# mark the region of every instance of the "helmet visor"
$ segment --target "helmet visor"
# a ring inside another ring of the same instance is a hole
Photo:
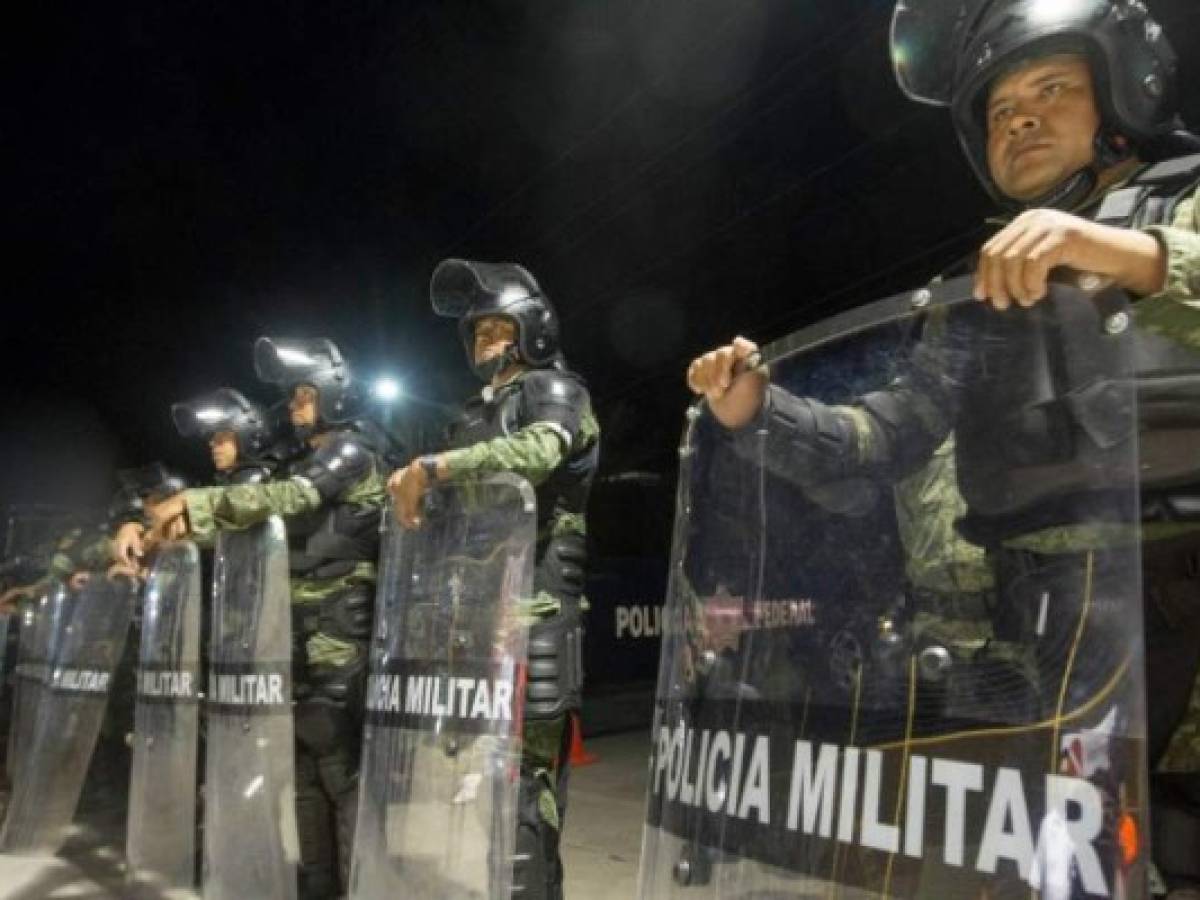
[[[434,270],[430,283],[430,298],[433,311],[438,315],[453,318],[461,318],[471,307],[474,301],[482,292],[482,286],[472,264],[466,260],[448,259],[441,262]]]
[[[511,263],[487,263],[456,259],[447,259],[438,264],[431,278],[430,289],[431,303],[435,314],[459,319],[470,312],[480,315],[501,311],[511,303],[540,295],[540,288],[530,273],[521,266]]]
[[[902,91],[913,101],[942,106],[949,105],[952,97],[962,33],[969,27],[988,0],[898,0],[893,15],[890,34],[890,49],[895,76]]]
[[[287,388],[307,381],[334,369],[341,362],[331,341],[324,339],[308,339],[294,340],[263,337],[256,341],[254,352],[255,371],[263,382]]]
[[[172,416],[178,432],[185,438],[198,437],[210,437],[218,431],[236,431],[248,417],[251,412],[250,404],[241,393],[227,387],[183,403],[172,405]]]

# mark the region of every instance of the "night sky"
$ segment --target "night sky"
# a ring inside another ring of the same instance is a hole
[[[257,335],[331,336],[363,377],[394,373],[418,399],[455,404],[476,389],[452,323],[432,316],[427,295],[428,274],[443,256],[519,261],[532,270],[560,310],[568,359],[589,381],[606,435],[604,470],[672,473],[686,395],[681,374],[690,356],[739,332],[763,341],[928,277],[981,242],[988,202],[966,167],[944,112],[906,102],[893,83],[885,45],[891,4],[877,0],[536,0],[297,3],[32,4],[6,28],[4,380],[0,502],[105,503],[113,468],[163,458],[204,473],[206,454],[173,433],[169,404],[226,384],[273,401],[254,377],[250,350]],[[1181,54],[1187,118],[1200,121],[1200,9],[1194,0],[1150,2]],[[430,410],[410,399],[396,415]]]

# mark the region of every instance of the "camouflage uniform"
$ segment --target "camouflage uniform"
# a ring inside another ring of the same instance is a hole
[[[75,527],[71,529],[58,540],[51,555],[44,577],[37,582],[32,592],[36,595],[44,591],[51,581],[65,581],[78,572],[105,573],[110,560],[110,539],[102,528]]]
[[[968,509],[956,483],[954,427],[959,403],[953,376],[943,382],[941,370],[949,364],[962,366],[973,350],[942,309],[927,316],[924,333],[913,349],[915,376],[905,376],[883,390],[844,406],[827,406],[795,398],[772,385],[762,417],[771,421],[772,439],[787,444],[767,457],[785,461],[803,455],[802,470],[815,482],[839,480],[854,472],[867,472],[893,480],[900,533],[907,555],[907,572],[916,602],[914,629],[916,641],[941,643],[955,658],[967,658],[990,643],[989,653],[1000,651],[991,614],[994,564],[981,545],[1038,555],[1068,554],[1130,538],[1125,534],[1085,532],[1076,527],[1050,527],[974,537],[975,543],[966,542],[958,527]],[[1163,244],[1167,255],[1167,280],[1161,293],[1138,300],[1132,309],[1139,328],[1193,348],[1200,348],[1200,213],[1195,194],[1179,202],[1170,224],[1145,228]],[[1196,523],[1147,523],[1141,534],[1147,560],[1170,563],[1164,576],[1162,566],[1148,563],[1146,573],[1151,619],[1164,608],[1161,597],[1173,592],[1176,599],[1165,612],[1177,634],[1185,619],[1192,624],[1198,617],[1195,580],[1187,577],[1181,555],[1162,541],[1194,551]],[[1200,771],[1200,745],[1194,743],[1195,725],[1188,724],[1177,734],[1162,765]],[[1182,579],[1173,591],[1157,589],[1158,582]],[[1199,678],[1191,702],[1193,719],[1200,692]],[[813,431],[820,432],[825,440],[811,441]],[[1182,607],[1177,597],[1188,595]]]
[[[375,453],[350,430],[335,430],[319,435],[308,453],[290,464],[289,477],[262,483],[210,487],[185,491],[190,529],[198,541],[211,541],[219,528],[247,528],[278,514],[288,525],[293,613],[293,662],[296,702],[296,748],[297,814],[301,843],[301,896],[330,898],[346,888],[357,803],[357,776],[362,708],[375,586],[380,514],[386,495],[385,477]]]
[[[522,791],[520,814],[527,821],[535,817],[552,830],[538,835],[538,847],[551,871],[541,876],[561,887],[561,863],[558,857],[558,843],[565,806],[565,745],[569,715],[578,708],[580,684],[572,684],[563,695],[559,684],[545,684],[546,694],[555,696],[546,709],[537,709],[533,698],[539,696],[537,656],[542,652],[559,672],[579,667],[579,659],[566,659],[555,635],[563,629],[579,632],[585,545],[585,503],[598,458],[600,431],[585,387],[577,377],[562,369],[533,369],[522,372],[506,384],[467,404],[462,422],[451,433],[451,450],[443,454],[450,482],[462,483],[504,471],[522,476],[534,487],[537,499],[537,539],[534,596],[521,605],[530,624],[530,682],[523,736],[522,784],[531,779],[539,789]],[[569,408],[540,404],[530,398],[544,395],[546,386],[562,387],[569,396]],[[518,870],[515,881],[522,883],[522,873]],[[519,831],[518,858],[522,857]]]

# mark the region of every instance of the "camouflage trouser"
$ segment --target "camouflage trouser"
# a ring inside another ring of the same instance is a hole
[[[558,796],[558,787],[566,770],[567,759],[561,758],[564,730],[568,723],[569,713],[549,720],[535,720],[525,719],[522,737],[522,769],[538,777],[544,786],[538,796],[538,810],[545,822],[556,830],[560,829],[562,816],[565,811],[566,798]],[[561,609],[561,601],[544,591],[539,591],[535,598],[520,602],[520,613],[523,624],[528,626],[558,614]]]
[[[568,717],[564,716],[551,720],[526,722],[523,729],[522,769],[532,774],[542,782],[543,788],[539,791],[537,805],[539,814],[546,823],[558,832],[561,828],[562,814],[565,810],[566,796],[560,796],[558,777],[568,764],[568,760],[559,758]]]
[[[1142,548],[1145,607],[1144,611],[1148,675],[1150,750],[1151,763],[1161,772],[1200,772],[1200,541],[1194,533],[1169,539],[1144,543]]]
[[[1171,738],[1166,749],[1158,762],[1158,770],[1166,772],[1200,772],[1200,673],[1194,680],[1189,703],[1182,722]]]
[[[520,603],[522,623],[530,626],[530,692],[537,686],[539,702],[527,704],[522,740],[522,757],[513,884],[513,895],[532,900],[559,900],[562,896],[563,870],[559,848],[567,801],[568,750],[565,745],[578,695],[573,676],[575,659],[568,647],[575,620],[563,617],[561,602],[543,590],[532,599]],[[548,648],[552,648],[554,664],[549,666]],[[541,689],[557,684],[553,694]],[[540,622],[545,628],[533,628]]]
[[[337,577],[293,579],[292,586],[295,689],[296,699],[296,795],[301,857],[300,896],[306,900],[338,896],[347,889],[356,811],[362,715],[371,621],[370,612],[375,590],[373,565],[361,563],[348,573]],[[349,596],[356,598],[352,615],[334,601]]]

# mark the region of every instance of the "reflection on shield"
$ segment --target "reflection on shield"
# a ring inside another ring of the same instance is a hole
[[[1144,896],[1145,860],[1137,844],[1148,825],[1138,535],[1137,415],[1130,320],[1120,295],[1060,285],[1036,308],[1002,314],[971,300],[969,278],[875,303],[800,332],[765,351],[778,404],[755,425],[733,435],[697,408],[685,428],[667,618],[657,695],[639,896],[680,897],[1027,897]],[[812,422],[863,422],[873,417],[858,457],[836,457],[825,448],[835,437]]]
[[[358,821],[351,878],[352,897],[402,896],[416,898],[508,898],[511,887],[516,818],[526,634],[519,604],[531,596],[535,532],[535,501],[532,487],[513,475],[498,475],[477,483],[439,486],[433,493],[424,523],[418,531],[404,532],[393,521],[386,537],[372,649]]]
[[[294,757],[291,676],[291,626],[286,533],[282,521],[274,516],[261,525],[239,532],[222,532],[217,543],[214,564],[214,600],[205,709],[207,730],[204,812],[203,894],[206,898],[295,897],[298,844],[295,816]]]
[[[23,646],[18,718],[21,728],[16,736],[14,792],[0,839],[0,847],[9,852],[53,854],[64,842],[77,805],[108,702],[114,671],[122,655],[131,619],[137,585],[129,580],[94,577],[77,593],[58,585],[38,604],[29,628],[30,642]]]
[[[191,888],[195,881],[196,858],[195,845],[199,695],[202,688],[199,668],[200,590],[200,564],[197,549],[191,542],[165,546],[158,551],[144,591],[130,785],[126,856],[130,882],[165,889]]]

